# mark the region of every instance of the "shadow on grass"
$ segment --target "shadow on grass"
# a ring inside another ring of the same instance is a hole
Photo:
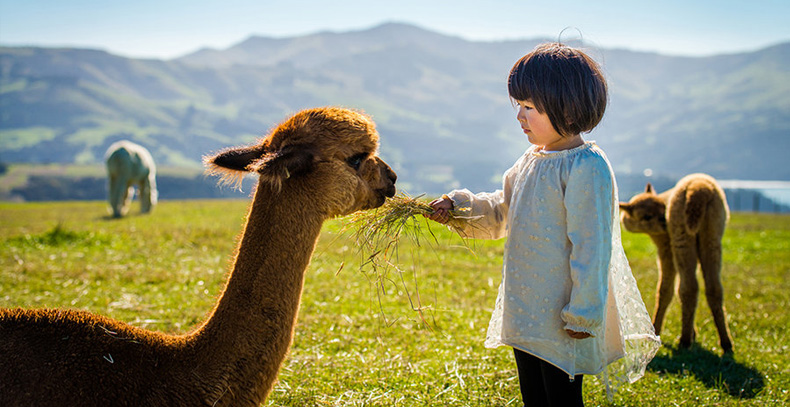
[[[730,355],[721,356],[701,347],[697,344],[693,344],[691,348],[687,349],[680,348],[675,345],[664,345],[671,353],[656,356],[646,368],[659,374],[664,373],[690,375],[694,377],[709,388],[724,388],[728,394],[735,397],[746,399],[752,399],[764,388],[763,375],[755,369],[739,363]]]
[[[147,216],[150,216],[151,212],[146,213],[134,212],[131,211],[125,215],[121,216],[115,216],[111,214],[100,215],[95,218],[96,220],[107,221],[119,221],[131,218]]]

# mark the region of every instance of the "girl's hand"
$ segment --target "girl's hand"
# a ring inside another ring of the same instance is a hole
[[[583,339],[588,338],[592,336],[590,333],[584,332],[579,332],[568,329],[566,329],[567,334],[571,337],[575,339]]]
[[[449,211],[453,209],[454,206],[452,200],[446,197],[442,197],[431,202],[429,204],[434,210],[433,214],[428,215],[424,215],[428,218],[432,220],[440,223],[445,224],[449,221],[450,216]]]

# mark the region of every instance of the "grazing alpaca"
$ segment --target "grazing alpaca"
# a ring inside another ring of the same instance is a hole
[[[628,202],[620,204],[624,226],[628,231],[648,234],[657,247],[660,274],[653,322],[656,334],[660,333],[667,308],[673,296],[676,274],[680,273],[679,295],[682,308],[682,327],[680,346],[689,347],[695,338],[694,318],[698,299],[698,285],[696,277],[697,263],[699,262],[705,286],[706,297],[719,335],[721,347],[725,353],[732,353],[733,346],[723,305],[723,290],[721,280],[722,250],[722,239],[729,216],[729,211],[723,191],[713,178],[704,174],[691,174],[680,180],[675,187],[658,195],[648,183],[645,192],[637,195]]]
[[[108,173],[108,196],[111,209],[114,217],[119,218],[127,214],[134,192],[134,186],[138,187],[138,193],[141,204],[141,213],[149,213],[157,203],[158,192],[156,186],[156,169],[154,161],[148,150],[144,147],[126,140],[122,140],[112,144],[104,155]]]
[[[259,173],[259,181],[229,279],[220,299],[206,321],[193,332],[180,337],[149,331],[84,311],[0,309],[0,406],[258,406],[269,394],[293,337],[305,272],[324,221],[332,217],[379,206],[395,194],[395,173],[377,156],[378,136],[373,122],[365,115],[338,107],[301,111],[281,124],[257,145],[226,150],[205,160],[211,171],[231,180],[247,171]]]

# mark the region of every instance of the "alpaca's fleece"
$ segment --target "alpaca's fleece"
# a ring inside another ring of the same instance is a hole
[[[257,145],[228,149],[205,159],[210,171],[231,177],[251,171],[260,177],[227,283],[209,318],[188,335],[172,335],[144,330],[90,312],[53,309],[36,310],[0,308],[0,406],[259,406],[268,396],[292,341],[307,267],[325,220],[357,210],[378,207],[395,194],[396,174],[376,155],[379,136],[371,119],[359,112],[331,107],[301,111],[277,127]]]
[[[158,195],[156,184],[156,168],[154,160],[148,150],[144,147],[126,140],[122,140],[111,145],[106,152],[105,159],[108,176],[108,198],[113,217],[122,217],[128,212],[131,200],[134,195],[134,188],[137,187],[141,206],[141,213],[149,213],[157,203]]]
[[[701,267],[707,299],[719,334],[721,347],[726,352],[732,352],[733,346],[723,305],[723,290],[721,281],[722,239],[729,216],[729,211],[723,191],[713,178],[705,174],[691,174],[680,180],[674,188],[657,195],[649,183],[646,190],[632,198],[629,202],[620,204],[624,226],[628,231],[648,234],[656,245],[658,250],[660,275],[653,321],[657,335],[661,330],[665,313],[673,295],[676,274],[680,273],[679,295],[682,306],[682,328],[680,344],[685,347],[690,346],[695,337],[694,318],[699,292],[696,276],[697,264]]]

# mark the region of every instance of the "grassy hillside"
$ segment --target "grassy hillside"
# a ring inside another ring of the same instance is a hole
[[[436,243],[423,231],[419,248],[404,243],[400,248],[401,275],[392,271],[380,280],[372,269],[359,269],[360,257],[348,235],[339,233],[344,224],[342,218],[327,224],[307,275],[294,344],[268,405],[390,406],[394,405],[495,406],[520,405],[515,368],[509,349],[484,350],[482,343],[500,279],[502,242],[473,241],[466,245],[443,228],[432,226]],[[119,220],[108,220],[104,202],[41,203],[19,204],[0,203],[0,306],[81,308],[103,313],[141,327],[175,333],[188,332],[207,314],[221,288],[246,214],[247,200],[163,201],[150,216],[135,215]],[[644,379],[615,393],[615,406],[675,406],[680,405],[757,406],[789,404],[790,372],[787,368],[790,315],[790,216],[735,214],[726,233],[724,267],[725,301],[736,346],[734,358],[720,359],[715,330],[706,305],[701,299],[697,322],[699,346],[683,351],[675,347],[680,330],[680,308],[676,302],[670,307],[663,346]],[[647,237],[625,233],[624,244],[648,308],[652,310],[656,279],[655,250]],[[589,405],[606,404],[604,391],[594,378],[585,379],[585,399]]]
[[[197,168],[203,154],[226,146],[244,143],[268,131],[274,125],[299,109],[334,104],[363,110],[372,115],[382,136],[382,152],[411,190],[439,194],[459,184],[474,190],[492,190],[500,176],[527,146],[506,91],[507,71],[518,58],[533,48],[541,39],[495,42],[468,41],[401,24],[386,24],[366,30],[340,33],[321,33],[280,39],[253,37],[225,50],[206,50],[170,61],[128,59],[96,50],[0,47],[0,163],[98,164],[108,145],[122,138],[131,139],[149,148],[158,164]],[[784,164],[790,130],[790,44],[786,43],[751,52],[695,58],[586,47],[603,66],[612,91],[605,119],[590,136],[606,150],[618,174],[640,174],[649,167],[654,174],[677,178],[692,172],[707,172],[720,179],[790,179],[790,168]]]

